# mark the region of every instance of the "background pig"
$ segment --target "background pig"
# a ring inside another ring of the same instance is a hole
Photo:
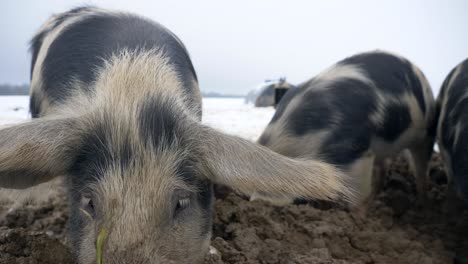
[[[465,200],[468,201],[468,60],[465,60],[450,72],[443,83],[437,102],[437,108],[439,112],[438,133],[438,142],[441,153],[444,160],[447,172],[449,185],[449,194],[455,193],[455,188]]]
[[[375,51],[355,55],[340,61],[323,72],[286,93],[278,106],[275,114],[259,139],[259,143],[281,154],[296,158],[317,159],[337,165],[352,177],[352,186],[358,191],[361,202],[369,201],[375,193],[381,179],[378,172],[374,178],[372,171],[382,169],[385,159],[393,156],[405,149],[410,150],[417,178],[417,188],[420,195],[424,194],[426,182],[426,168],[432,152],[435,133],[435,107],[430,87],[422,72],[414,65],[404,58],[381,51]]]
[[[196,74],[184,45],[173,33],[155,22],[130,14],[89,7],[83,7],[53,16],[41,28],[31,42],[32,61],[31,74],[31,112],[34,120],[0,130],[0,187],[21,189],[36,185],[61,175],[65,176],[68,188],[70,209],[70,234],[74,253],[79,263],[88,264],[97,262],[97,248],[102,251],[102,263],[198,263],[207,251],[210,242],[212,211],[212,183],[224,184],[247,194],[257,192],[266,197],[296,198],[303,197],[326,199],[351,198],[351,193],[346,186],[346,178],[333,166],[314,160],[294,160],[275,153],[263,147],[237,137],[225,135],[200,124],[201,114],[201,99]]]

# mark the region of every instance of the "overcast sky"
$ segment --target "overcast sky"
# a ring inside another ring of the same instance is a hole
[[[399,53],[414,62],[423,70],[436,92],[448,72],[458,63],[468,57],[468,1],[462,0],[442,1],[438,0],[338,1],[302,1],[246,0],[227,1],[215,0],[166,1],[108,0],[95,1],[33,0],[10,0],[1,2],[2,15],[0,19],[0,83],[27,83],[29,79],[30,55],[27,51],[29,39],[42,23],[52,14],[85,4],[130,11],[149,17],[163,24],[177,34],[187,46],[198,74],[202,90],[234,94],[244,94],[266,79],[284,76],[292,83],[305,81],[337,61],[358,52],[376,49],[383,49]]]

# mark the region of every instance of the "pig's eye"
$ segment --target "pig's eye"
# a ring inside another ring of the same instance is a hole
[[[184,190],[176,190],[173,195],[174,207],[173,217],[177,217],[181,216],[184,211],[191,206],[193,196],[191,192]]]
[[[182,210],[188,207],[189,207],[190,203],[190,198],[186,197],[188,198],[183,198],[178,200],[176,207],[176,211],[178,210]]]
[[[89,211],[94,211],[94,205],[92,199],[89,199],[88,203],[87,204],[87,209],[91,210]]]
[[[86,215],[91,218],[94,218],[95,210],[93,201],[91,198],[83,197],[81,202],[81,206],[80,210]]]

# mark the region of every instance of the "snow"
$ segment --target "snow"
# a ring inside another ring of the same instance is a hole
[[[15,123],[29,119],[28,111],[29,107],[29,96],[0,96],[0,125]]]
[[[244,98],[203,98],[203,123],[209,126],[232,135],[237,135],[250,140],[256,140],[271,119],[274,113],[274,108],[256,108],[250,104],[244,104]],[[29,118],[28,112],[29,96],[0,96],[0,125],[11,124],[26,120]]]
[[[274,108],[256,108],[251,104],[244,104],[244,98],[205,98],[203,101],[203,123],[209,126],[233,135],[237,135],[250,140],[256,140],[260,135],[273,116],[274,112]]]

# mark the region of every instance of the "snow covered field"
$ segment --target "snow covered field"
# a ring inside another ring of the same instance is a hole
[[[254,141],[261,133],[270,120],[274,112],[274,108],[254,108],[252,104],[248,105],[244,104],[244,99],[240,98],[203,98],[203,123],[227,133],[237,135]],[[15,123],[21,121],[29,119],[28,112],[29,96],[0,96],[0,125]]]
[[[252,140],[256,140],[269,122],[274,114],[274,110],[272,107],[266,108],[256,108],[251,104],[246,105],[243,98],[203,98],[203,123],[227,133],[240,136]]]
[[[29,96],[0,96],[0,125],[18,122],[19,121],[25,120],[28,118],[29,100]]]

